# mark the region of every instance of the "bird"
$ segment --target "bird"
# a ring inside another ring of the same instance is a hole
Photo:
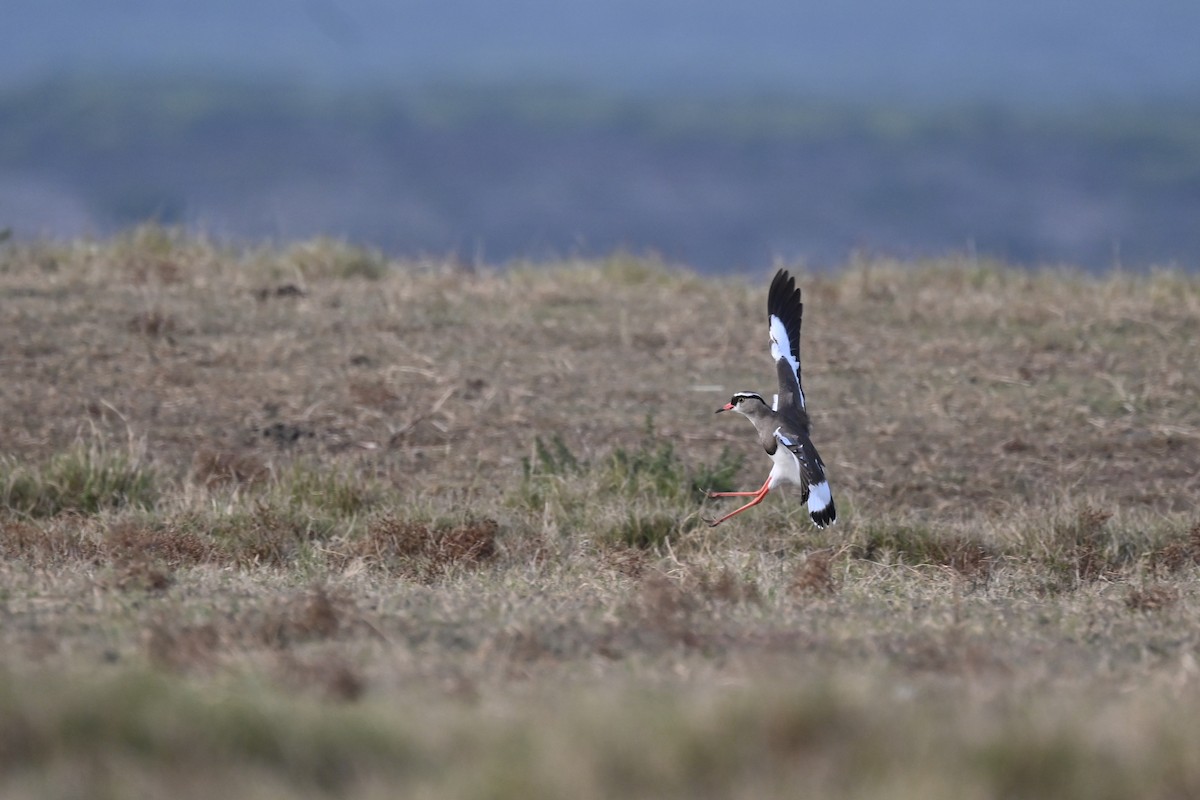
[[[771,406],[757,392],[739,391],[715,413],[735,411],[745,416],[753,423],[761,443],[773,464],[767,479],[758,490],[746,492],[708,492],[709,498],[748,497],[753,498],[744,505],[708,524],[713,527],[762,502],[770,490],[781,484],[800,485],[813,524],[820,529],[836,522],[836,509],[823,462],[810,438],[810,423],[801,381],[799,349],[803,305],[800,290],[787,270],[779,269],[769,287],[767,306],[771,357],[775,360],[780,389]]]

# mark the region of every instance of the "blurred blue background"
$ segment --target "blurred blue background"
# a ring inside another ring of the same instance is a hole
[[[842,3],[525,0],[514,1],[250,0],[173,1],[9,0],[4,10],[5,47],[0,48],[0,224],[18,237],[104,235],[147,219],[188,226],[239,242],[334,235],[403,255],[449,255],[492,262],[607,253],[617,248],[653,253],[709,271],[760,270],[779,258],[835,267],[856,251],[915,256],[967,251],[1030,264],[1066,262],[1097,268],[1200,262],[1200,3],[1176,0],[1016,2],[850,0]]]

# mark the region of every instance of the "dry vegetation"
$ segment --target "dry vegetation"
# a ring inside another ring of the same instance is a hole
[[[397,797],[1175,797],[1200,795],[1198,572],[1200,568],[1200,280],[1177,273],[1093,277],[962,262],[854,264],[838,275],[804,275],[806,387],[842,516],[833,530],[814,531],[795,495],[779,495],[716,530],[700,525],[702,488],[757,486],[769,466],[743,421],[712,415],[733,389],[771,390],[762,326],[764,282],[716,281],[635,259],[477,271],[449,263],[388,263],[375,254],[322,241],[283,250],[230,251],[150,227],[103,243],[0,246],[0,794],[7,798],[105,796]]]

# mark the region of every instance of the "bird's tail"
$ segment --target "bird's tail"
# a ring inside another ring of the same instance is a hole
[[[836,510],[831,491],[827,481],[822,481],[809,486],[808,507],[811,519],[817,528],[823,528],[836,522]]]

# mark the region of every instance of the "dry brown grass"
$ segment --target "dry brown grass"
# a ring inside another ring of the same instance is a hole
[[[833,568],[834,553],[828,550],[810,552],[796,569],[790,588],[793,592],[803,595],[833,595],[837,590],[837,581],[834,575]]]
[[[69,796],[78,784],[121,796],[178,786],[197,797],[257,785],[261,796],[764,796],[801,791],[816,796],[1183,796],[1200,792],[1191,719],[1200,707],[1195,581],[1200,570],[1200,281],[1177,273],[1091,277],[1053,271],[1030,273],[963,261],[858,264],[837,275],[800,275],[805,297],[804,382],[842,517],[832,530],[812,530],[795,495],[784,492],[716,530],[697,524],[711,510],[695,489],[756,486],[769,466],[744,423],[711,414],[735,389],[771,390],[764,342],[743,332],[762,319],[763,281],[710,280],[632,258],[470,272],[442,263],[386,264],[379,255],[326,242],[237,253],[150,227],[110,242],[0,246],[0,614],[0,795]]]
[[[369,522],[365,534],[346,543],[346,547],[330,549],[331,554],[340,557],[343,562],[358,561],[392,575],[428,582],[436,580],[455,570],[476,570],[495,558],[498,553],[499,524],[491,519],[464,522],[456,525],[439,527],[423,522],[386,516]]]

